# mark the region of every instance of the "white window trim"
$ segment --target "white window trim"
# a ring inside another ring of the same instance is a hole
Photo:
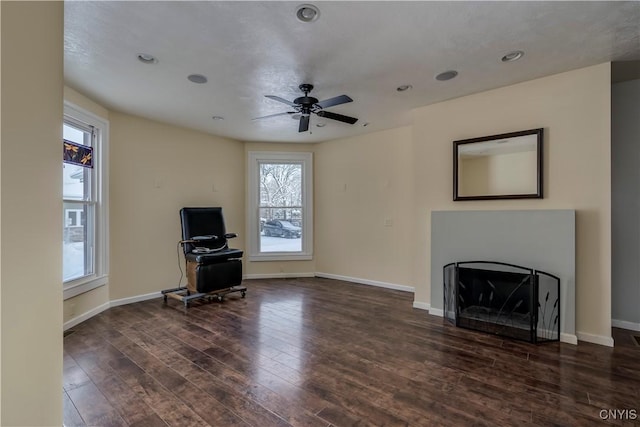
[[[313,260],[313,154],[309,152],[248,152],[248,162],[247,221],[246,225],[248,256],[249,261],[274,261],[297,260]],[[260,233],[259,222],[259,163],[265,161],[287,161],[303,163],[303,198],[302,202],[304,213],[302,240],[302,250],[298,252],[277,252],[261,253],[259,246]]]
[[[97,288],[108,284],[109,260],[109,219],[108,196],[109,192],[108,183],[108,160],[109,122],[102,118],[68,101],[64,101],[64,116],[74,121],[79,121],[99,129],[98,136],[94,150],[94,163],[97,168],[95,189],[96,193],[95,256],[94,274],[64,283],[63,288],[63,299],[68,299]]]

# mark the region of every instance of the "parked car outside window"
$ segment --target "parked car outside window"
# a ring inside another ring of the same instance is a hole
[[[271,220],[265,222],[263,227],[263,231],[265,236],[281,237],[286,238],[301,238],[301,227],[295,226],[291,222],[283,220]]]

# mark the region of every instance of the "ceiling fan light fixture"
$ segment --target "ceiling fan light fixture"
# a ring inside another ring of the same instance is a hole
[[[299,21],[307,23],[316,21],[319,17],[320,13],[319,9],[314,5],[310,4],[302,4],[296,8],[296,16]]]
[[[449,70],[444,72],[443,72],[435,76],[435,79],[439,81],[446,81],[450,80],[454,78],[458,75],[458,72],[454,70]]]
[[[137,59],[141,62],[147,64],[156,64],[158,61],[153,55],[145,53],[140,53],[138,54],[137,55]]]
[[[197,84],[202,84],[207,83],[208,80],[206,76],[198,74],[192,74],[187,77],[189,81],[190,81]]]
[[[504,55],[501,59],[502,62],[513,62],[518,60],[523,57],[524,53],[524,52],[520,50],[516,50],[508,53]]]

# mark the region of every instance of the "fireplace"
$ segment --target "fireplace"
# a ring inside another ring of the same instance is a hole
[[[489,261],[469,261],[448,264],[444,266],[444,316],[457,326],[535,343],[560,340],[560,279],[548,273],[516,265]]]

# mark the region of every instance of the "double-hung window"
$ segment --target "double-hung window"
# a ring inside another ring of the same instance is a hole
[[[107,283],[107,226],[106,181],[105,176],[108,129],[108,123],[102,119],[75,106],[65,103],[64,109],[63,134],[65,149],[91,149],[90,160],[92,167],[86,167],[82,163],[74,164],[63,161],[63,271],[64,297],[69,298]]]
[[[249,240],[249,259],[255,261],[311,259],[313,246],[312,233],[313,229],[312,194],[312,153],[294,152],[290,153],[274,152],[249,152],[248,171],[249,180],[247,225]]]

